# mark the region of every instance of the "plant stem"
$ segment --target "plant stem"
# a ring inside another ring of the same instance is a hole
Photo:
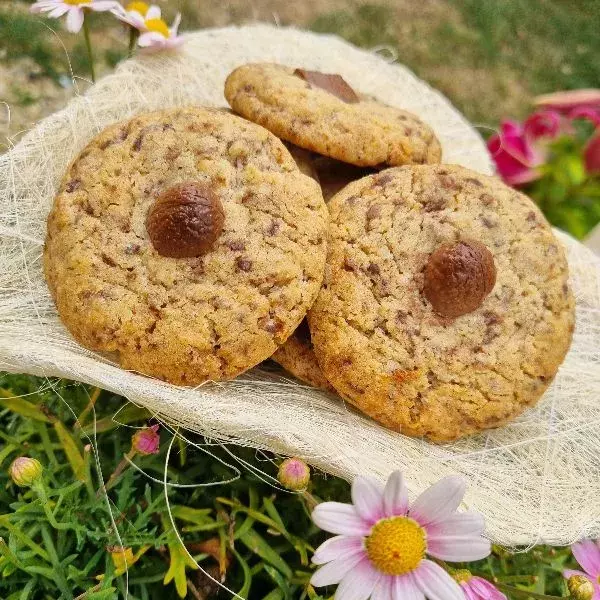
[[[114,486],[119,477],[125,469],[129,464],[129,461],[124,457],[119,463],[112,474],[110,476],[106,484],[101,486],[98,491],[96,495],[99,498],[103,491],[106,492]],[[131,460],[136,456],[136,451],[133,449],[126,454],[126,457]]]
[[[501,591],[510,594],[511,596],[525,598],[525,599],[546,600],[567,600],[573,596],[569,596],[565,597],[548,595],[536,593],[529,591],[516,588],[499,583],[493,584]]]
[[[133,56],[135,49],[139,33],[136,28],[130,26],[129,35],[129,41],[128,56],[131,57]]]
[[[84,424],[88,415],[95,406],[95,404],[100,395],[102,391],[99,387],[94,387],[89,400],[88,404],[79,416],[75,424],[74,429],[78,430],[83,427]]]
[[[95,75],[94,61],[91,43],[88,22],[86,16],[84,16],[83,27],[84,36],[90,64],[90,70],[92,82],[95,83],[96,80]]]

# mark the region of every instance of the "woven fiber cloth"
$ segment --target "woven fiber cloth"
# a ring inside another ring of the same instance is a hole
[[[123,370],[75,342],[60,322],[42,274],[41,261],[47,215],[63,171],[82,148],[101,128],[145,110],[193,103],[224,106],[223,86],[226,75],[239,64],[254,61],[271,61],[341,74],[355,88],[418,114],[433,127],[442,142],[445,162],[461,164],[487,174],[493,169],[481,137],[445,99],[403,67],[331,37],[295,30],[260,25],[189,33],[181,52],[140,57],[127,61],[60,112],[42,121],[10,152],[0,158],[0,368],[13,372],[70,378],[117,392],[169,422],[213,438],[302,457],[323,470],[350,479],[357,474],[370,474],[383,479],[394,469],[403,469],[411,494],[415,495],[444,475],[458,473],[470,480],[465,505],[485,513],[488,534],[495,542],[511,546],[544,542],[564,545],[585,536],[600,536],[600,259],[564,234],[559,235],[567,248],[577,306],[577,324],[572,348],[555,381],[538,405],[507,426],[448,445],[435,445],[388,431],[333,397],[256,368],[233,382],[206,385],[196,389],[180,388]]]

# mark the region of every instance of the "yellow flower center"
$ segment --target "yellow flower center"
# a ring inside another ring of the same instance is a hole
[[[131,11],[136,11],[144,17],[148,11],[149,7],[147,3],[140,1],[134,1],[129,3],[126,7],[126,11],[130,12]]]
[[[472,575],[470,571],[466,569],[461,569],[463,570],[456,570],[452,575],[455,580],[460,584],[461,583],[467,583],[472,577]]]
[[[167,39],[170,35],[167,23],[163,19],[157,18],[159,19],[150,19],[145,21],[145,25],[148,30],[154,32],[160,33],[162,35]]]
[[[77,5],[83,4],[87,4],[91,1],[89,0],[64,0],[64,3],[70,5],[76,6]]]
[[[425,556],[426,546],[426,534],[416,521],[407,517],[397,517],[380,520],[372,529],[370,535],[364,540],[367,554],[373,565],[381,572],[388,575],[402,575],[414,570]]]

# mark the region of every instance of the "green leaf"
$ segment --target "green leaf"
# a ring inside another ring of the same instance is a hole
[[[176,518],[197,524],[198,525],[204,525],[210,523],[214,523],[214,519],[209,516],[213,509],[197,509],[185,506],[176,505],[171,507],[172,515]]]
[[[282,591],[286,599],[291,597],[291,592],[289,584],[287,579],[283,577],[279,571],[268,565],[265,565],[264,568],[269,575]]]
[[[238,539],[250,550],[272,565],[288,578],[292,578],[292,571],[285,561],[280,556],[260,534],[258,534],[255,530],[251,529]]]
[[[244,579],[242,586],[238,592],[237,592],[239,596],[245,599],[248,598],[251,586],[252,580],[252,573],[250,568],[248,564],[242,557],[235,548],[231,547],[231,550],[243,571]]]
[[[282,600],[284,596],[283,591],[279,588],[275,588],[265,596],[264,595],[263,600]]]
[[[61,421],[55,421],[54,426],[56,432],[59,440],[74,473],[76,478],[81,481],[86,480],[86,473],[85,462],[76,442]]]
[[[93,423],[86,425],[81,431],[87,435],[91,435],[95,431],[98,433],[109,431],[117,428],[122,424],[128,424],[137,421],[145,420],[151,417],[151,413],[145,408],[136,406],[135,404],[129,403],[124,408],[114,415],[96,421],[95,428]]]
[[[118,597],[114,593],[118,590],[113,587],[106,588],[108,589],[90,593],[85,596],[85,600],[114,600]]]
[[[185,598],[187,593],[187,581],[185,569],[188,567],[194,570],[198,568],[186,549],[175,535],[172,535],[171,541],[168,542],[169,554],[170,561],[168,570],[164,577],[163,584],[166,585],[173,580],[178,594],[181,598]],[[162,520],[164,532],[172,532],[172,528],[169,521],[168,517],[163,516]]]
[[[52,421],[43,413],[39,406],[28,401],[23,398],[17,396],[4,388],[0,388],[0,405],[19,415],[38,421],[49,423]]]

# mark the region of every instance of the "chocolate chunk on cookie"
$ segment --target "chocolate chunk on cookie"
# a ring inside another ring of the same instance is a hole
[[[458,166],[430,165],[392,168],[349,184],[329,202],[330,228],[327,264],[323,286],[308,316],[315,354],[327,380],[351,403],[386,426],[412,436],[423,436],[436,441],[451,440],[508,422],[539,399],[552,380],[569,347],[574,324],[574,300],[568,285],[568,267],[561,247],[539,209],[530,199],[495,178],[481,175]]]
[[[281,138],[303,148],[358,166],[392,166],[408,164],[437,163],[441,160],[441,147],[431,128],[412,113],[386,105],[355,90],[338,74],[326,74],[299,68],[295,69],[275,64],[262,63],[243,65],[232,72],[226,80],[225,95],[233,110],[252,121],[261,124]]]
[[[68,168],[49,217],[44,259],[45,274],[62,320],[79,343],[96,351],[117,352],[121,366],[180,385],[195,385],[210,380],[229,380],[272,355],[297,327],[316,297],[324,269],[327,213],[317,182],[301,173],[283,144],[266,129],[224,111],[192,107],[171,109],[140,115],[125,123],[113,125],[95,137]]]

